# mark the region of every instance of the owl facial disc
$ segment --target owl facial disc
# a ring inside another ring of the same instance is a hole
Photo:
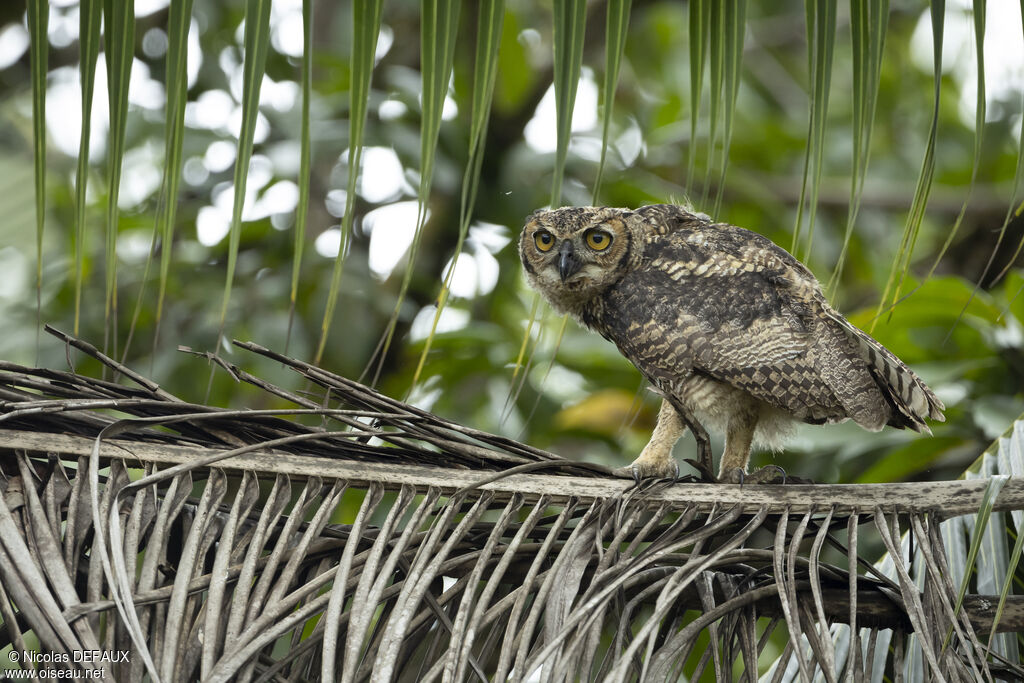
[[[563,283],[574,274],[579,271],[583,264],[576,254],[573,244],[570,240],[566,240],[561,245],[558,252],[558,272]]]

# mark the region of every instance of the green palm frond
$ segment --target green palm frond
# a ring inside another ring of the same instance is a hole
[[[353,2],[353,42],[352,46],[349,121],[349,145],[347,189],[347,202],[342,220],[339,247],[334,263],[315,358],[319,361],[323,355],[337,302],[344,262],[351,237],[355,213],[355,199],[363,148],[363,142],[377,42],[380,31],[383,0],[373,0],[369,2]]]
[[[582,65],[586,14],[586,0],[555,0],[553,22],[553,58],[554,74],[553,83],[555,92],[557,144],[553,168],[553,180],[550,203],[553,208],[561,205],[563,179],[570,138],[573,113]]]
[[[269,43],[270,0],[247,0],[245,18],[242,111],[242,119],[238,137],[238,144],[233,177],[233,199],[225,282],[219,317],[218,347],[225,328],[241,236],[242,217],[246,196],[246,187],[253,150],[259,103]]]
[[[91,138],[91,116],[100,43],[102,7],[101,0],[82,0],[80,11],[80,74],[82,91],[81,102],[81,112],[82,124],[79,149],[84,151],[89,149]],[[75,276],[74,333],[78,335],[81,315],[84,268],[87,213],[87,190],[89,162],[88,152],[79,152],[75,180]],[[41,139],[45,140],[45,135],[38,133]]]

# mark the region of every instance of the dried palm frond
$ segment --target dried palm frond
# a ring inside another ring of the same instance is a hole
[[[842,486],[727,486],[657,482],[638,487],[610,472],[442,419],[339,376],[248,343],[238,346],[282,362],[324,390],[319,399],[286,391],[215,358],[227,372],[297,406],[289,410],[234,411],[186,403],[76,339],[63,340],[113,368],[137,385],[130,387],[69,372],[0,365],[0,646],[66,655],[72,666],[97,669],[123,680],[576,680],[667,680],[681,677],[753,680],[781,648],[799,679],[868,680],[874,672],[901,671],[910,637],[923,656],[922,677],[938,680],[989,680],[1017,663],[994,657],[985,646],[999,596],[967,595],[960,610],[947,566],[941,522],[977,512],[988,487],[985,480],[913,484]],[[993,503],[996,510],[1024,510],[1024,486],[1009,479]],[[1024,604],[1011,596],[1005,602],[997,631],[1018,630],[1024,622]],[[888,549],[893,571],[887,575],[861,554],[869,535]],[[75,654],[87,650],[129,653],[123,662],[74,663]],[[906,531],[923,559],[915,572],[899,546]],[[856,635],[839,648],[834,631],[841,626]],[[325,426],[303,425],[297,414],[318,414]]]

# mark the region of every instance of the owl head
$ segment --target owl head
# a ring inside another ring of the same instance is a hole
[[[537,211],[528,218],[520,239],[520,255],[529,284],[544,296],[557,311],[574,313],[582,305],[619,281],[630,267],[637,250],[633,247],[635,242],[639,245],[633,212],[626,209],[598,207],[564,207],[558,209]]]

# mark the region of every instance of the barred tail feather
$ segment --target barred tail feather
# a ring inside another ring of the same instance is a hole
[[[829,311],[830,317],[841,325],[849,336],[856,344],[862,358],[865,362],[892,410],[888,425],[899,428],[909,428],[915,431],[931,433],[924,418],[944,421],[943,411],[945,407],[926,384],[908,367],[890,351],[866,333],[853,326],[839,314]]]

